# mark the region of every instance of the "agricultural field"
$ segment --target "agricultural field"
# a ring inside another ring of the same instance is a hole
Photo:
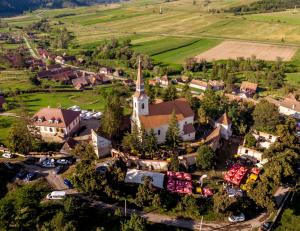
[[[208,5],[203,1],[196,0],[194,5],[190,0],[173,1],[147,0],[140,1],[132,0],[133,1],[104,5],[99,5],[91,7],[83,7],[49,10],[39,10],[17,17],[5,19],[10,26],[25,26],[31,22],[39,20],[46,16],[54,27],[63,26],[74,33],[76,37],[76,43],[80,46],[74,49],[82,50],[97,47],[104,39],[115,38],[131,38],[134,50],[150,55],[156,63],[176,65],[183,63],[186,58],[195,56],[210,49],[227,39],[231,39],[261,42],[273,44],[290,44],[300,47],[299,10],[238,16],[220,11],[216,14],[208,11],[214,9],[224,9],[243,4],[254,2],[254,0],[228,0],[212,1]],[[77,50],[70,50],[71,54]]]
[[[5,71],[0,71],[0,91],[15,90],[17,89],[24,90],[34,87],[30,81],[29,78],[30,74],[28,71],[22,70],[3,70]]]
[[[211,49],[196,56],[198,60],[204,59],[208,61],[218,60],[235,59],[239,57],[249,58],[252,56],[256,56],[256,58],[268,61],[275,61],[279,57],[284,61],[289,61],[293,58],[297,51],[297,47],[273,45],[266,44],[245,42],[231,41],[225,41]]]

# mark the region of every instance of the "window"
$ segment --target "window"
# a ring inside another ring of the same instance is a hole
[[[248,150],[246,148],[245,153],[246,154],[248,154]]]
[[[269,137],[270,141],[272,138],[271,134]]]
[[[52,128],[48,129],[51,131],[49,132],[53,132],[53,129]]]
[[[158,131],[158,135],[162,134],[161,133],[159,129]]]
[[[146,108],[145,107],[143,102],[142,105],[142,109]]]

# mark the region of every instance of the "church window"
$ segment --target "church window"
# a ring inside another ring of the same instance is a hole
[[[162,134],[161,133],[159,129],[158,131],[158,135]]]
[[[142,109],[146,108],[145,107],[144,103],[142,103]]]
[[[53,129],[52,128],[48,129],[51,131],[49,132],[53,132]]]

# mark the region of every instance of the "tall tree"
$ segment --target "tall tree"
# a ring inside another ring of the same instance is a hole
[[[277,107],[273,104],[265,100],[263,100],[257,104],[253,112],[254,125],[257,130],[262,131],[274,133],[276,130],[276,126],[281,123],[280,119],[280,116]]]
[[[133,213],[130,218],[130,220],[125,221],[121,223],[121,230],[124,231],[146,231],[146,221],[141,217],[134,213]]]
[[[107,98],[106,103],[106,104],[101,120],[101,127],[102,131],[106,134],[111,138],[112,138],[118,135],[120,130],[123,118],[123,108],[119,98],[118,95],[114,94],[110,96],[112,97]]]
[[[178,125],[175,111],[173,111],[171,117],[171,118],[168,129],[166,133],[166,144],[173,148],[176,148],[180,142],[180,131]]]
[[[172,84],[170,84],[164,91],[163,96],[163,100],[166,101],[171,101],[176,99],[177,97],[177,91],[176,87]]]
[[[205,91],[203,99],[201,101],[201,107],[200,105],[201,111],[205,112],[205,115],[214,120],[218,118],[223,114],[226,107],[226,102],[214,91],[210,89]]]
[[[213,165],[215,158],[215,154],[213,150],[208,146],[207,145],[204,145],[200,146],[197,152],[196,163],[199,168],[206,170],[206,169],[210,169]]]
[[[148,176],[144,176],[142,180],[143,180],[143,183],[139,185],[138,190],[136,194],[136,196],[135,203],[139,206],[141,207],[149,204],[152,200],[154,195],[153,191],[153,187],[152,184],[153,180],[152,178]]]

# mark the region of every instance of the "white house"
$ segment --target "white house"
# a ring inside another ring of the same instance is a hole
[[[279,112],[287,116],[291,116],[295,118],[296,119],[300,119],[300,102],[296,100],[293,96],[289,95],[288,97],[284,98],[284,100],[280,102],[279,108]]]
[[[91,128],[91,132],[92,144],[94,148],[94,150],[98,158],[100,158],[106,156],[110,154],[112,147],[112,145],[111,141],[99,135],[92,129]]]
[[[208,87],[208,83],[204,81],[200,80],[193,79],[190,83],[189,86],[193,88],[199,89],[205,91]]]
[[[56,141],[63,141],[65,138],[70,136],[79,129],[80,123],[80,112],[69,110],[57,108],[43,108],[36,113],[32,118],[33,126],[37,128],[43,138],[48,139],[52,139]]]
[[[263,152],[261,152],[257,150],[243,146],[239,146],[238,149],[238,153],[237,153],[240,157],[247,158],[254,160],[262,161],[263,160],[262,155],[263,157]]]
[[[260,147],[268,149],[272,143],[276,142],[276,141],[278,137],[279,136],[277,136],[270,134],[258,131],[254,131],[252,134],[258,142]]]
[[[133,113],[131,118],[132,122],[132,126],[136,125],[140,130],[142,127],[149,132],[152,128],[157,136],[158,143],[164,143],[166,138],[166,133],[168,129],[172,116],[173,111],[175,113],[182,140],[187,141],[195,139],[195,130],[193,125],[194,121],[194,113],[189,104],[185,99],[178,99],[171,101],[164,102],[153,104],[149,104],[149,98],[146,94],[144,88],[144,84],[142,76],[141,64],[139,61],[138,71],[138,75],[136,85],[136,90],[133,96]]]
[[[251,133],[255,138],[257,142],[257,146],[261,148],[265,148],[268,149],[272,143],[276,142],[278,136],[258,131],[255,131]],[[259,161],[262,161],[263,152],[255,149],[256,148],[250,148],[244,146],[244,145],[240,145],[238,149],[238,153],[237,153],[239,156],[248,158],[255,159]]]
[[[215,121],[214,125],[215,129],[216,127],[220,127],[221,131],[221,137],[227,140],[231,137],[232,133],[232,123],[230,119],[227,114],[228,113],[224,113],[217,121]]]

